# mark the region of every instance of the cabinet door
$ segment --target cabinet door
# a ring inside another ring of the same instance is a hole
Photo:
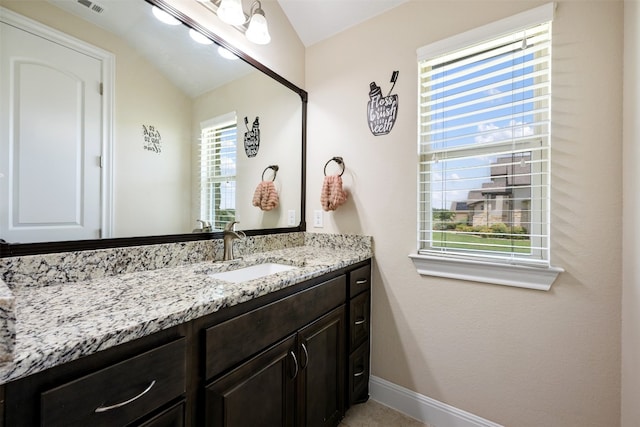
[[[300,388],[298,395],[298,425],[307,427],[326,426],[335,426],[344,414],[345,366],[345,306],[341,306],[299,331],[299,349],[301,369],[299,382]]]
[[[299,372],[298,360],[293,351],[295,347],[295,334],[291,336],[261,353],[212,383],[206,388],[205,417],[207,426],[247,427],[266,426],[274,427],[281,426],[294,426],[295,379]]]

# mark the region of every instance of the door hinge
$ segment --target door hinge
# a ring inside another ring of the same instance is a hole
[[[99,93],[102,97],[103,93],[103,85],[102,81],[99,85]]]
[[[103,168],[104,166],[104,158],[103,156],[99,156],[98,159],[98,163],[100,168]]]
[[[98,230],[98,238],[101,239],[102,239],[102,229],[98,229],[97,232]]]

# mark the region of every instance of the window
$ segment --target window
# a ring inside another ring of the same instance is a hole
[[[199,154],[200,166],[200,219],[209,222],[214,230],[222,230],[227,222],[235,220],[236,174],[237,123],[235,112],[212,119],[201,124],[201,137]]]
[[[448,261],[466,264],[463,273],[467,275],[469,263],[491,266],[515,266],[537,270],[550,268],[549,209],[550,176],[551,28],[553,5],[547,5],[471,32],[419,49],[419,196],[418,257],[423,265],[428,259],[431,265],[446,265]],[[461,271],[452,272],[450,266],[441,271],[430,267],[422,273],[461,278]],[[471,279],[492,282],[509,282],[509,278],[479,277],[479,273],[473,273]]]

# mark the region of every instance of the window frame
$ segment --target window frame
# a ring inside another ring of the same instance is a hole
[[[418,196],[417,251],[409,255],[419,274],[534,289],[548,290],[563,269],[551,265],[550,240],[540,244],[531,239],[531,247],[544,247],[544,253],[534,253],[529,260],[522,256],[514,256],[487,253],[482,254],[478,251],[444,250],[422,247],[423,233],[433,233],[433,210],[431,204],[424,202],[422,193],[430,190],[430,181],[421,179],[421,174],[425,173],[426,164],[423,153],[418,150]],[[431,44],[418,49],[418,63],[427,58],[433,58],[473,46],[484,40],[491,40],[523,30],[539,24],[552,21],[556,3],[549,3],[513,16]],[[550,206],[532,206],[531,220],[533,224],[533,211],[545,216],[546,227],[549,228]],[[531,154],[537,153],[546,158],[542,164],[542,168],[550,168],[549,141],[544,141],[547,145],[546,151],[531,150]],[[542,142],[538,136],[525,140],[522,144],[534,144]],[[418,117],[418,144],[420,144],[421,119]],[[475,150],[482,150],[482,146],[462,150],[471,153]],[[546,231],[540,239],[550,239],[550,231]],[[540,197],[541,203],[548,203],[548,197]],[[421,92],[420,86],[417,91],[419,100]],[[422,111],[418,105],[418,115]],[[533,231],[529,229],[529,234],[534,235]],[[534,195],[532,182],[532,200]]]
[[[211,192],[211,186],[232,181],[236,186],[234,193],[234,200],[237,193],[237,174],[217,174],[208,167],[213,163],[210,158],[204,159],[204,154],[205,144],[209,143],[205,134],[212,130],[215,132],[227,128],[233,128],[236,135],[234,142],[236,155],[234,160],[237,173],[237,116],[235,112],[231,112],[205,121],[200,124],[201,131],[199,147],[198,160],[200,164],[198,180],[198,195],[199,199],[198,203],[200,214],[200,220],[209,222],[213,231],[220,231],[224,229],[223,225],[234,218],[222,220],[218,218],[219,212],[215,205],[211,206],[207,201],[215,201],[216,196],[212,194],[207,196],[204,192]],[[235,218],[235,206],[233,207]],[[212,144],[218,144],[216,141]]]

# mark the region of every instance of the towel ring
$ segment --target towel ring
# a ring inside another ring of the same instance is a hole
[[[274,175],[272,181],[275,181],[276,176],[279,169],[279,166],[277,165],[269,165],[263,170],[262,177],[262,181],[264,181],[264,175],[267,170],[271,169],[274,171]]]
[[[328,161],[327,162],[324,167],[324,176],[327,176],[326,172],[326,168],[329,164],[330,162],[334,161],[339,164],[342,168],[342,170],[339,176],[342,176],[345,170],[345,164],[342,157],[339,157],[337,156],[332,158]]]

